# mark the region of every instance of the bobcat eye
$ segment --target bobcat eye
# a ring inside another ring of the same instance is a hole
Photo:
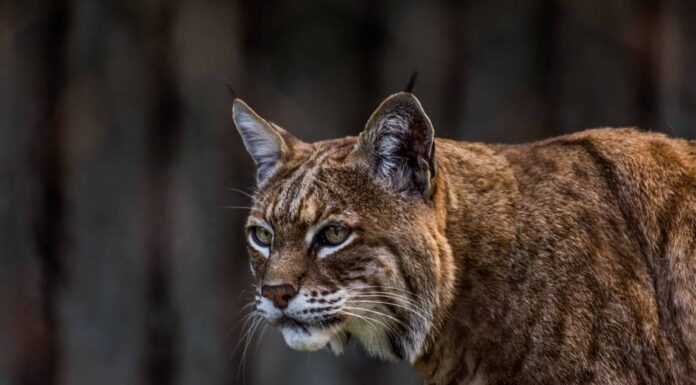
[[[330,225],[323,230],[320,234],[319,242],[323,244],[331,246],[335,246],[341,244],[347,239],[350,234],[350,230],[348,228],[338,225]]]
[[[253,241],[262,247],[269,247],[272,241],[273,236],[272,233],[265,228],[260,226],[254,226],[251,231]]]

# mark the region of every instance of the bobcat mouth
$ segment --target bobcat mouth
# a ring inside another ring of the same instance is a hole
[[[303,331],[308,332],[308,328],[313,327],[324,329],[324,328],[341,323],[343,320],[337,317],[333,316],[327,317],[320,319],[314,320],[311,322],[297,320],[297,319],[284,315],[276,322],[276,326],[283,328],[288,328],[299,329]]]
[[[302,330],[306,332],[307,332],[307,327],[306,329],[307,324],[290,317],[286,316],[282,316],[277,322],[277,326],[282,328],[284,327],[298,329]]]

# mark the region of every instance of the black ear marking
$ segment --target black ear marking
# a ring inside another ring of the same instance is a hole
[[[238,98],[237,95],[237,94],[231,85],[229,80],[227,76],[225,76],[224,79],[226,89],[229,95],[233,101]]]
[[[232,100],[233,100],[237,99],[237,95],[233,88],[232,87],[227,81],[225,84],[226,85],[226,89]]]
[[[404,92],[411,93],[412,93],[413,89],[414,89],[417,78],[418,72],[416,69],[412,74],[409,79],[409,81],[405,89],[404,88]]]

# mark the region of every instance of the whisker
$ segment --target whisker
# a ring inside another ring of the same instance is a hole
[[[390,305],[423,314],[428,314],[425,308],[416,303],[410,302],[403,302],[398,298],[388,296],[384,295],[354,295],[348,299],[352,302],[367,301],[366,303],[370,303],[369,301],[373,301],[372,303],[378,303],[386,305]]]
[[[251,208],[252,207],[240,206],[221,206],[222,209],[239,209],[250,210]]]
[[[357,295],[352,295],[347,299],[365,299],[372,300],[387,301],[391,304],[393,303],[402,306],[407,306],[414,309],[419,309],[422,307],[418,303],[411,301],[405,301],[401,298],[392,296],[385,294],[359,294]]]
[[[254,334],[263,321],[261,318],[257,318],[249,329],[250,333],[248,333],[245,340],[244,349],[242,354],[242,358],[238,367],[238,373],[237,375],[239,379],[240,369],[242,376],[242,381],[245,382],[245,377],[246,359],[247,351]]]
[[[236,323],[234,327],[235,328],[241,323],[243,322],[242,328],[247,330],[243,333],[240,337],[232,352],[233,356],[237,351],[242,343],[249,334],[254,324],[263,320],[255,311],[251,311]],[[249,323],[251,322],[251,328]]]
[[[395,332],[392,327],[378,320],[368,316],[362,315],[357,314],[349,311],[343,311],[343,313],[363,320],[365,321],[376,330],[378,330],[378,329],[374,324],[373,322],[379,323],[381,325],[391,334],[395,334]]]
[[[343,340],[344,336],[344,333],[335,325],[329,325],[329,326],[331,330],[339,339]]]
[[[371,290],[362,290],[366,288],[358,288],[357,292],[370,293],[386,293],[403,298],[407,300],[415,301],[417,300],[423,302],[427,302],[426,299],[414,294],[409,294],[402,292],[397,291],[395,292],[385,288],[379,288],[383,290],[369,289]]]
[[[252,199],[254,199],[254,196],[242,190],[234,188],[226,188],[226,190],[237,192],[242,194]]]
[[[420,317],[425,321],[428,322],[429,320],[416,309],[411,308],[397,304],[393,303],[380,301],[364,300],[359,300],[357,301],[351,301],[351,303],[365,303],[380,304],[394,306],[407,310]]]
[[[406,294],[410,297],[411,296],[415,297],[422,300],[425,300],[425,298],[411,291],[401,288],[393,286],[381,285],[365,285],[363,286],[359,286],[355,288],[358,289],[370,289],[370,288],[374,289],[391,290],[399,292],[403,295]]]
[[[236,329],[236,328],[240,323],[244,322],[244,325],[245,327],[253,316],[256,316],[255,311],[251,311],[241,318],[233,325],[232,330]]]
[[[377,285],[367,285],[363,286],[359,286],[354,289],[367,289],[371,288],[382,289],[389,289],[401,292],[402,293],[407,294],[423,301],[427,301],[427,299],[421,296],[416,293],[400,288],[391,286]]]
[[[255,356],[258,352],[260,345],[260,344],[263,339],[263,337],[268,328],[269,324],[268,323],[264,323],[263,326],[263,328],[257,340],[257,342],[256,347],[254,352]]]
[[[417,308],[421,308],[423,306],[414,300],[390,293],[376,292],[367,292],[365,293],[359,293],[353,294],[348,298],[356,298],[360,297],[365,298],[378,298],[392,300],[398,303],[403,303],[407,305],[410,305]]]
[[[421,305],[420,304],[412,299],[397,294],[385,292],[360,292],[357,294],[351,296],[354,297],[363,296],[384,297],[402,300],[411,304],[417,305]]]
[[[332,332],[336,337],[340,341],[341,345],[340,347],[342,352],[344,340],[344,334],[334,325],[330,325],[332,324],[328,325]],[[332,351],[333,353],[333,349],[331,349]]]
[[[242,297],[247,295],[252,294],[252,289],[244,289],[242,290],[241,290],[236,300],[235,306],[236,305],[237,305],[242,301]],[[257,295],[254,291],[253,296],[254,300]],[[252,298],[250,295],[247,299],[251,300]]]
[[[344,306],[343,308],[351,310],[359,310],[368,312],[383,316],[399,323],[405,327],[405,328],[410,329],[410,326],[406,324],[402,321],[394,317],[379,311],[372,310],[358,307],[354,307]]]
[[[256,305],[256,303],[252,301],[242,306],[238,311],[238,313],[239,313],[251,307]]]

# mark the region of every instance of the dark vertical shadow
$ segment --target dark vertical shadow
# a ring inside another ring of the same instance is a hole
[[[39,207],[32,209],[35,244],[39,258],[40,275],[41,315],[43,324],[42,345],[38,350],[39,354],[24,362],[25,367],[18,371],[21,377],[17,382],[22,385],[50,385],[57,384],[61,361],[60,352],[60,328],[57,311],[57,301],[63,281],[64,221],[65,210],[63,189],[64,171],[62,165],[61,142],[62,130],[56,103],[65,84],[64,54],[66,45],[69,12],[67,4],[60,0],[48,2],[48,9],[36,32],[40,34],[40,48],[45,51],[39,57],[44,58],[44,100],[39,103],[44,106],[43,117],[35,128],[34,147],[32,157],[36,174],[39,180],[37,195]]]
[[[385,95],[380,95],[379,85],[387,33],[387,24],[386,5],[384,0],[361,0],[359,7],[358,19],[361,25],[358,30],[357,45],[359,49],[358,72],[360,80],[360,88],[359,95],[354,100],[361,105],[359,109],[362,113],[355,117],[357,120],[346,125],[348,132],[352,134],[361,130],[367,117]]]
[[[635,62],[637,67],[635,71],[635,112],[638,125],[645,129],[666,129],[663,124],[658,124],[657,119],[658,112],[657,77],[657,71],[656,66],[659,55],[656,48],[657,35],[661,30],[660,26],[661,14],[663,7],[662,2],[655,0],[645,0],[638,3],[640,29],[639,34],[638,49],[635,54]]]
[[[146,143],[147,182],[146,243],[148,257],[146,276],[145,318],[146,322],[144,356],[145,384],[158,385],[175,384],[177,375],[177,344],[178,320],[171,296],[171,267],[170,263],[172,226],[171,215],[171,170],[175,161],[180,138],[180,118],[181,100],[177,90],[174,70],[172,62],[172,25],[176,15],[177,2],[166,2],[161,4],[155,16],[155,27],[152,34],[150,63],[153,77],[151,86],[155,98]]]
[[[696,46],[696,24],[693,20],[693,15],[696,15],[696,2],[691,0],[679,0],[672,5],[676,10],[680,16],[680,25],[683,42],[681,49],[683,57],[683,63],[681,63],[684,69],[679,84],[676,108],[684,112],[685,118],[681,123],[678,134],[691,139],[696,140],[696,71],[692,70],[696,67],[696,51],[692,48]]]
[[[240,35],[242,61],[244,66],[242,73],[250,76],[246,76],[236,79],[234,85],[239,97],[246,100],[251,101],[255,100],[254,89],[257,87],[253,83],[259,70],[262,65],[260,57],[261,45],[268,27],[269,22],[277,11],[273,11],[281,6],[277,0],[239,0],[239,11],[240,15],[238,19],[240,26],[238,34]]]
[[[241,319],[246,313],[237,310],[242,306],[241,298],[248,299],[247,284],[250,278],[245,243],[241,235],[245,217],[240,210],[232,210],[231,218],[225,229],[230,235],[226,248],[232,255],[243,256],[243,258],[230,258],[226,271],[233,275],[225,281],[230,283],[228,288],[234,311],[225,321],[230,327],[230,332],[225,337],[225,351],[228,355],[229,363],[226,367],[224,375],[224,384],[252,384],[254,379],[248,373],[253,373],[254,355],[250,353],[246,358],[246,383],[243,379],[241,371],[242,349],[236,348],[245,330]],[[238,5],[237,26],[236,34],[239,36],[240,46],[238,53],[241,58],[240,63],[241,69],[231,81],[237,96],[254,104],[258,103],[258,95],[255,91],[255,80],[261,73],[263,64],[261,46],[270,21],[273,17],[275,9],[281,5],[275,0],[237,0]],[[245,154],[245,150],[233,124],[230,113],[229,129],[235,131],[232,136],[236,136],[235,147],[230,142],[229,157],[229,173],[225,180],[231,187],[246,191],[254,179],[254,170],[249,163],[234,161],[234,154]],[[235,199],[243,200],[244,194],[234,193]]]
[[[466,40],[466,14],[468,1],[449,0],[447,4],[448,19],[446,21],[447,34],[449,38],[449,50],[447,58],[445,74],[445,84],[443,88],[443,124],[437,128],[438,136],[447,137],[457,139],[457,133],[463,123],[465,107],[464,102],[464,92],[466,88],[466,83],[468,67],[468,62]]]
[[[539,6],[537,39],[539,43],[536,53],[540,72],[539,90],[544,104],[543,109],[544,113],[543,120],[542,137],[549,137],[563,133],[562,121],[560,117],[561,102],[562,72],[563,60],[560,47],[561,41],[561,12],[559,2],[552,0],[542,0]]]

